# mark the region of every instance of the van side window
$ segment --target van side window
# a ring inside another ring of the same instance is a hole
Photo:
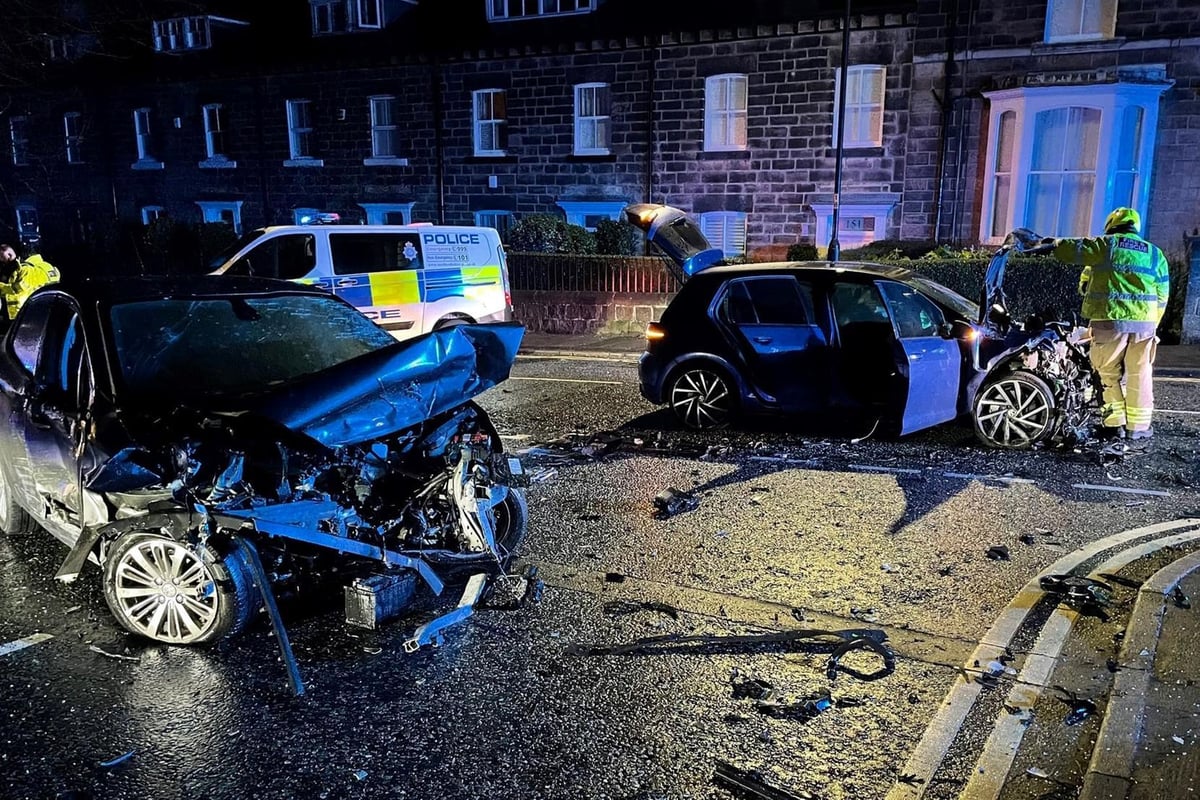
[[[421,247],[418,234],[344,233],[331,231],[329,235],[331,257],[335,274],[357,274],[422,268]]]
[[[311,234],[291,234],[276,237],[263,241],[243,256],[229,271],[233,274],[238,274],[292,280],[305,277],[315,266],[315,237]]]

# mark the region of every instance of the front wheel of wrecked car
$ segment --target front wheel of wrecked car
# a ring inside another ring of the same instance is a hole
[[[504,501],[493,508],[494,535],[503,566],[506,568],[525,538],[528,526],[528,506],[524,491],[510,488]]]
[[[691,366],[683,369],[674,375],[669,384],[667,396],[670,407],[677,417],[686,427],[696,430],[709,430],[721,428],[728,424],[736,407],[736,399],[732,381],[722,372],[707,366]]]
[[[981,441],[991,447],[1007,449],[1027,449],[1051,434],[1056,416],[1056,402],[1052,391],[1045,381],[1033,373],[1017,370],[989,380],[980,390],[975,399],[973,414],[975,433]]]
[[[191,645],[207,644],[238,633],[247,623],[255,606],[256,596],[248,569],[237,550],[221,557],[208,545],[191,546],[161,535],[133,532],[118,538],[109,549],[104,563],[103,586],[106,602],[119,623],[129,631],[168,644]]]

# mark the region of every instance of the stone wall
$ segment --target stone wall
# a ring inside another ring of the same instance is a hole
[[[514,317],[532,332],[567,334],[592,333],[627,333],[644,331],[647,323],[658,320],[671,298],[672,294],[620,294],[595,292],[539,291],[518,291],[513,293]]]

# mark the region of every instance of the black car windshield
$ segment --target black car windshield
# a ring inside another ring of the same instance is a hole
[[[246,395],[317,372],[397,342],[358,311],[329,296],[286,295],[187,299],[159,299],[114,305],[110,311],[115,348],[125,392],[141,395],[197,396]]]
[[[979,317],[979,309],[978,305],[944,286],[923,277],[914,275],[910,278],[909,282],[936,302],[962,316],[967,322],[975,322]]]
[[[256,229],[241,236],[237,241],[225,248],[209,262],[210,269],[216,269],[220,267],[228,261],[245,247],[265,234],[265,229]]]

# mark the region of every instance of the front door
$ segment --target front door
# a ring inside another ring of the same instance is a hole
[[[761,395],[785,410],[820,410],[827,404],[829,357],[828,336],[815,315],[812,285],[787,274],[750,277],[729,281],[718,304],[718,315],[731,335],[749,368],[749,375]]]
[[[908,377],[901,432],[905,434],[951,420],[957,416],[962,357],[958,341],[943,335],[945,320],[941,311],[934,303],[910,286],[885,280],[879,285],[895,325],[904,359],[900,372]]]

